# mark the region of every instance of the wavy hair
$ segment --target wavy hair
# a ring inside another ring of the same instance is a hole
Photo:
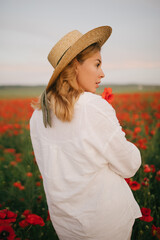
[[[63,70],[55,81],[47,94],[47,99],[48,105],[50,110],[53,111],[57,118],[64,122],[67,121],[71,121],[73,117],[74,111],[74,105],[78,99],[79,97],[84,91],[78,83],[77,79],[76,70],[76,61],[77,61],[82,64],[84,61],[96,53],[96,52],[101,50],[101,48],[99,44],[98,43],[94,43],[85,49],[76,56]],[[42,109],[41,96],[40,96],[37,103],[32,103],[32,107],[35,109]],[[50,125],[48,121],[46,125]]]

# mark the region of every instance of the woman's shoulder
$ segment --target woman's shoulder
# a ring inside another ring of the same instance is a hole
[[[30,126],[32,126],[38,123],[36,122],[40,122],[39,121],[42,117],[42,111],[37,109],[36,108],[33,112],[29,122],[30,124]]]
[[[88,92],[84,92],[80,99],[81,104],[85,110],[86,111],[83,111],[90,120],[92,122],[97,122],[106,121],[106,124],[108,121],[111,122],[117,126],[118,123],[119,124],[116,114],[116,112],[115,110],[110,103],[109,103],[99,95]]]
[[[103,99],[101,95],[96,94],[89,92],[83,92],[85,93],[81,94],[79,101],[79,103],[84,105],[89,108],[92,108],[97,111],[99,112],[103,111],[102,112],[106,111],[104,112],[115,112],[115,111],[111,104],[110,104],[104,99]]]
[[[88,92],[83,92],[80,96],[80,98],[85,100],[85,102],[87,102],[91,101],[95,99],[96,101],[96,99],[100,99],[103,98],[99,95],[94,93]]]
[[[34,109],[34,110],[30,119],[30,120],[41,116],[39,115],[42,115],[42,113],[41,109]]]

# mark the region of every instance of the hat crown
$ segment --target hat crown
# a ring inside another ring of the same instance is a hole
[[[56,44],[51,50],[48,55],[48,59],[51,64],[55,69],[61,59],[69,48],[79,39],[84,35],[77,30],[73,30],[75,31],[72,31],[67,34],[56,43]]]

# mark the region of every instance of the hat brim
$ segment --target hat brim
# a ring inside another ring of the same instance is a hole
[[[59,75],[62,71],[72,60],[74,58],[82,51],[89,46],[94,43],[98,42],[100,45],[101,46],[105,43],[110,36],[112,31],[112,28],[109,26],[103,26],[96,28],[86,33],[73,44],[67,51],[61,60],[58,65],[55,69],[50,79],[46,88],[47,93],[48,92],[50,88]]]

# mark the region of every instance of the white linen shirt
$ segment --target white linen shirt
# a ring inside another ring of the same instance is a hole
[[[60,240],[78,240],[82,239],[103,240],[125,240],[130,229],[128,223],[136,218],[141,217],[141,211],[129,187],[124,178],[128,178],[133,176],[139,168],[141,164],[141,159],[140,152],[137,147],[126,139],[118,120],[115,111],[111,105],[100,96],[89,92],[84,92],[79,98],[75,105],[73,118],[71,122],[64,122],[60,120],[52,113],[52,127],[44,127],[42,114],[42,110],[35,110],[30,120],[30,133],[36,160],[43,179],[43,183],[49,209],[51,220]]]

